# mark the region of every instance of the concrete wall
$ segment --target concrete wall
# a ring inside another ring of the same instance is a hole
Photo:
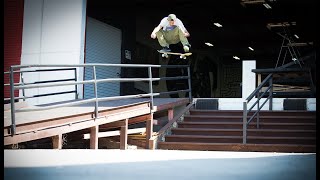
[[[24,14],[22,46],[21,64],[79,64],[84,62],[84,41],[86,9],[86,0],[54,0],[24,0]],[[26,73],[24,76],[24,81],[29,82],[69,78],[74,78],[74,72],[68,71],[63,71],[57,73],[53,72],[39,73]],[[26,99],[29,104],[40,104],[65,100],[75,99],[75,94],[63,94],[65,95],[46,96],[48,97]],[[48,88],[30,89],[25,92],[29,96],[39,94],[74,90],[74,86],[61,86]],[[81,73],[78,72],[78,79],[82,80]],[[80,96],[82,88],[79,88]],[[19,96],[22,96],[21,91]]]

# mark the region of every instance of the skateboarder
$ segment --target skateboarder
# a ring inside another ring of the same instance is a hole
[[[155,27],[151,34],[151,38],[155,39],[157,37],[159,43],[162,47],[161,51],[165,52],[169,52],[171,51],[169,47],[170,44],[176,44],[180,42],[182,43],[184,51],[189,52],[191,46],[188,41],[187,37],[191,36],[184,26],[181,20],[177,18],[175,14],[169,14],[168,17],[164,17],[161,21],[159,25]]]

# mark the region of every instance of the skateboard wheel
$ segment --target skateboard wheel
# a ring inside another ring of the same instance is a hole
[[[186,57],[183,57],[183,59],[186,59]]]
[[[183,57],[184,56],[180,56],[181,60]]]
[[[162,54],[162,57],[165,57],[165,54]]]

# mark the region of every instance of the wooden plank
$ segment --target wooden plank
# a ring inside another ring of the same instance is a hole
[[[121,134],[119,129],[115,131],[99,132],[98,134],[98,138],[105,137],[119,136]],[[133,129],[128,129],[127,134],[131,134],[144,133],[146,132],[146,128],[135,128]],[[83,137],[83,139],[90,139],[90,134],[84,134]],[[124,125],[125,127],[125,122]]]
[[[173,108],[169,108],[171,109],[168,109],[168,120],[169,120],[173,119],[174,113],[174,112]]]
[[[54,149],[62,149],[62,145],[63,143],[62,138],[62,134],[58,134],[58,135],[52,137],[53,150]]]
[[[43,121],[33,122],[24,124],[20,124],[16,126],[16,134],[21,134],[35,131],[39,131],[43,129],[51,128],[59,126],[63,126],[63,125],[76,123],[79,121],[92,118],[92,114],[90,113],[86,113],[88,114],[81,114],[67,117],[63,117],[55,119]],[[4,136],[9,136],[10,134],[7,127],[5,127],[4,130]]]
[[[149,119],[146,123],[146,142],[149,142],[149,140],[152,136],[153,132],[153,113],[151,113],[151,116],[150,121]],[[146,143],[146,149],[149,149],[149,145],[150,144]]]
[[[51,109],[47,110],[36,111],[26,112],[17,112],[15,113],[16,117],[16,125],[34,123],[38,122],[51,121],[67,117],[83,115],[88,114],[94,114],[94,103],[88,103],[82,105]],[[137,108],[146,106],[150,107],[150,102],[146,101],[142,102],[124,105],[120,106],[115,106],[117,102],[112,102],[115,104],[108,104],[104,105],[105,102],[99,102],[100,107],[99,108],[99,114],[100,112],[102,116],[108,115],[110,113],[116,113],[122,111],[123,109],[124,108],[128,110],[133,108]],[[11,124],[11,112],[9,111],[4,111],[4,127],[12,125]]]
[[[160,111],[165,110],[179,106],[188,104],[189,102],[189,98],[179,98],[179,100],[174,102],[164,103],[160,104],[155,107],[154,108],[155,111]]]
[[[262,81],[261,80],[261,74],[258,74],[257,81],[257,86],[259,86],[260,85]]]
[[[128,123],[129,125],[138,123],[143,122],[144,122],[150,119],[150,114],[146,114],[146,115],[139,116],[137,117],[129,118]],[[124,121],[121,121],[117,122],[107,124],[103,125],[102,124],[99,128],[101,131],[101,129],[105,130],[119,127],[123,126],[125,122]]]
[[[29,141],[42,138],[54,136],[58,134],[63,134],[88,128],[98,125],[109,123],[121,120],[132,117],[138,116],[144,114],[150,113],[150,110],[148,106],[147,108],[134,111],[127,111],[123,110],[122,113],[116,114],[111,114],[108,116],[103,117],[98,119],[88,119],[86,120],[84,119],[80,122],[72,124],[68,124],[61,126],[35,131],[30,132],[21,134],[17,134],[13,136],[5,136],[4,139],[4,145],[15,144],[21,142]]]
[[[268,29],[271,30],[271,28],[282,27],[288,27],[292,25],[292,26],[297,24],[295,23],[297,22],[283,22],[281,23],[268,23],[267,26]]]
[[[148,142],[147,140],[148,144],[148,148],[151,150],[155,150],[156,148],[156,140],[158,139],[151,138],[151,140],[150,138]]]
[[[300,42],[301,43],[288,43],[287,46],[300,47],[302,46],[313,45],[313,42],[308,42],[304,43]]]
[[[99,126],[93,126],[95,127],[91,127],[90,130],[90,138],[91,136],[90,141],[90,149],[98,149],[98,140]]]
[[[62,117],[44,121],[37,121],[24,124],[17,125],[16,130],[16,134],[25,133],[34,131],[38,131],[43,129],[52,128],[58,126],[68,125],[72,124],[88,119],[92,119],[93,115],[93,113],[83,113],[85,114],[81,114],[75,115]],[[109,109],[105,111],[101,111],[102,117],[99,118],[101,118],[110,116],[114,116],[120,113],[120,115],[122,111],[132,111],[139,112],[137,111],[145,112],[147,112],[136,115],[139,116],[144,114],[148,114],[147,109],[149,109],[149,103],[144,103],[146,104],[140,104],[136,105],[136,109],[132,106],[123,107],[119,109],[117,108],[113,109]],[[8,130],[8,128],[4,128],[4,136],[8,136],[9,135]],[[125,119],[133,116],[129,116],[122,118]]]
[[[316,152],[316,146],[314,145],[302,145],[280,144],[253,144],[225,143],[204,143],[184,142],[159,142],[159,149],[164,149],[185,150],[200,150],[211,151],[209,150],[216,151],[241,151],[248,152],[252,151],[263,152],[298,152],[305,153]]]
[[[123,126],[121,126],[120,139],[120,148],[121,150],[125,150],[127,149],[128,133],[128,119],[125,120],[125,125]]]

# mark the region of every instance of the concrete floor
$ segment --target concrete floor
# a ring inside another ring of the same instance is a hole
[[[252,152],[199,151],[158,150],[92,150],[88,149],[56,150],[4,150],[4,180],[21,179],[25,180],[30,179],[35,180],[52,179],[57,180],[72,179],[76,180],[83,179],[110,179],[115,180],[138,179],[159,180],[177,179],[190,180],[188,179],[215,180],[284,180],[288,179],[293,180],[311,180],[316,179],[316,153],[274,153]]]

